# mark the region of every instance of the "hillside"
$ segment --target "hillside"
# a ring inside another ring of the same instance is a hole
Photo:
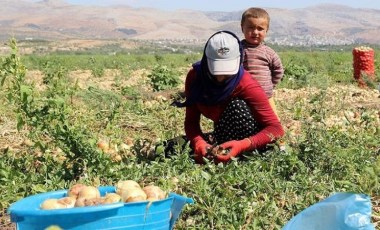
[[[26,0],[15,1],[7,0],[0,0],[0,39],[5,40],[14,35],[19,39],[45,39],[50,40],[73,39],[109,39],[178,40],[193,41],[199,39],[205,39],[216,30],[227,29],[234,31],[240,35],[240,19],[242,11],[228,12],[209,12],[188,10],[166,11],[150,8],[134,8],[126,6],[112,6],[108,7],[71,5],[62,0],[46,0],[38,2],[30,2]],[[380,10],[351,8],[345,6],[328,4],[312,7],[292,10],[271,8],[267,9],[272,17],[268,41],[280,44],[292,45],[344,44],[361,43],[380,44]]]

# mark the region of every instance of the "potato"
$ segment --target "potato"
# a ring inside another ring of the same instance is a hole
[[[107,193],[104,197],[104,204],[108,204],[120,202],[121,200],[121,196],[119,194],[113,193]]]
[[[145,201],[147,198],[147,196],[144,191],[140,188],[133,188],[135,189],[123,190],[122,196],[121,194],[122,200],[124,202],[130,202]]]
[[[99,140],[97,144],[98,148],[102,150],[103,152],[107,152],[109,149],[109,144],[104,140]]]
[[[124,181],[120,181],[116,184],[115,189],[117,194],[122,195],[123,192],[127,190],[131,190],[136,189],[136,188],[141,189],[140,185],[136,182],[132,180],[126,180]]]
[[[76,199],[72,197],[63,197],[65,198],[55,199],[56,198],[47,199],[41,204],[40,208],[44,210],[61,209],[74,207],[75,201]]]
[[[74,185],[68,190],[67,195],[67,196],[72,197],[78,198],[79,193],[82,188],[86,187],[86,185],[80,184],[76,184]]]
[[[84,198],[88,199],[95,198],[99,198],[101,196],[99,191],[96,187],[92,186],[85,186],[79,191],[78,198]]]
[[[57,225],[51,225],[44,230],[62,230],[62,228],[61,228]]]
[[[78,198],[75,203],[74,207],[84,207],[85,206],[85,202],[86,198],[82,197],[83,198]]]
[[[64,208],[73,208],[76,202],[76,198],[72,197],[64,197],[60,199],[59,198],[57,202],[62,205],[66,207]]]
[[[165,192],[159,187],[154,185],[148,185],[143,188],[143,190],[146,194],[147,196],[147,200],[152,201],[164,199],[166,196]]]
[[[102,197],[98,197],[96,198],[85,199],[84,201],[84,205],[87,206],[95,206],[104,204],[104,198]]]
[[[56,201],[58,201],[58,199],[46,199],[40,206],[41,209],[46,210],[59,209],[64,207]]]

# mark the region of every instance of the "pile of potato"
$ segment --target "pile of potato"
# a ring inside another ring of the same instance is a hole
[[[122,202],[129,203],[127,202],[150,201],[155,201],[167,198],[166,197],[166,193],[159,187],[154,185],[149,185],[142,188],[136,181],[130,180],[126,180],[120,181],[115,185],[115,193],[108,193],[102,196],[97,188],[93,186],[89,186],[81,184],[76,184],[71,187],[67,192],[67,196],[59,199],[50,198],[42,202],[40,208],[44,210],[59,209],[79,207],[92,206]]]

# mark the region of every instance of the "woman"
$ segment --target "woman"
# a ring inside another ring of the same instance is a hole
[[[203,162],[203,157],[212,158],[217,162],[229,162],[231,158],[239,156],[243,152],[262,148],[284,135],[284,131],[277,117],[271,107],[265,93],[257,81],[252,78],[248,72],[242,68],[242,47],[238,37],[229,31],[219,31],[211,36],[205,46],[204,53],[201,61],[194,64],[192,69],[188,72],[185,84],[186,101],[176,106],[186,107],[185,126],[186,135],[194,151],[195,160],[199,163]],[[213,140],[209,140],[202,132],[200,123],[201,115],[213,121],[214,125]]]

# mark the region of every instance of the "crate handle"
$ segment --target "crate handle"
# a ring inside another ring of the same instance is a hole
[[[173,202],[171,208],[171,212],[172,216],[170,220],[170,230],[173,229],[174,225],[180,214],[182,209],[185,204],[192,204],[194,203],[193,199],[182,196],[179,195],[174,193],[170,193],[168,196],[173,198]]]

